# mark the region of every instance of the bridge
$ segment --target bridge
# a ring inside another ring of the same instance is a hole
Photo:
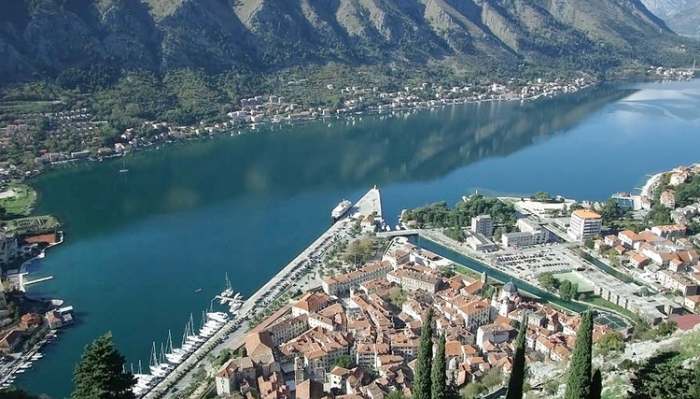
[[[421,234],[421,229],[408,229],[406,230],[399,230],[380,232],[376,233],[377,238],[391,238],[405,236],[412,236]]]

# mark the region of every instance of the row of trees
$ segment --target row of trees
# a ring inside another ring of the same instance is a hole
[[[422,326],[416,372],[413,387],[413,399],[449,399],[455,396],[455,389],[447,383],[445,349],[445,339],[443,334],[439,337],[436,353],[433,359],[433,313],[431,308],[428,313]],[[577,333],[575,347],[570,362],[564,399],[601,399],[602,377],[600,370],[592,370],[592,343],[593,321],[592,312],[583,313]],[[526,375],[526,349],[527,317],[521,321],[518,335],[515,342],[515,352],[513,356],[513,367],[507,387],[506,399],[522,399],[524,390]]]
[[[413,399],[453,399],[457,396],[456,391],[452,385],[447,383],[447,368],[445,352],[445,335],[439,337],[437,349],[433,359],[433,310],[429,309],[422,326],[417,361],[417,366],[413,386]]]

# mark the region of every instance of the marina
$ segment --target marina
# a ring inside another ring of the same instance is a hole
[[[232,317],[225,313],[214,312],[207,313],[208,323],[212,323],[210,328],[203,327],[199,335],[207,340],[197,345],[193,343],[189,346],[183,345],[179,353],[172,358],[178,362],[161,362],[165,355],[159,358],[155,343],[153,344],[150,369],[150,376],[141,377],[139,387],[147,387],[134,392],[145,398],[162,398],[174,384],[193,368],[195,364],[215,348],[241,346],[241,334],[246,330],[247,322],[251,316],[269,304],[272,299],[277,297],[290,286],[290,282],[302,275],[306,267],[314,264],[325,249],[338,234],[346,234],[352,226],[352,222],[373,214],[382,215],[380,190],[375,187],[365,194],[356,204],[345,211],[343,216],[288,264],[266,284],[239,306],[231,307]],[[240,303],[240,294],[235,294],[226,275],[226,289],[214,298],[222,304]],[[168,341],[172,342],[170,336]]]

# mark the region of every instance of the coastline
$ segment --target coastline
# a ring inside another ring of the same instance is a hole
[[[151,146],[151,148],[152,148],[152,147]],[[147,150],[147,149],[146,148],[146,150]]]
[[[522,103],[555,98],[578,93],[582,91],[598,87],[605,82],[595,81],[579,87],[574,91],[560,92],[552,94],[539,94],[523,98],[494,98],[471,100],[466,97],[451,99],[444,99],[431,104],[426,101],[418,104],[386,109],[379,107],[371,106],[364,110],[335,115],[324,115],[289,118],[267,121],[245,123],[239,126],[227,127],[203,127],[204,132],[182,137],[177,137],[169,131],[167,138],[161,140],[134,145],[125,151],[103,156],[92,156],[84,158],[77,158],[52,162],[42,170],[34,170],[27,176],[29,181],[34,178],[53,169],[88,162],[102,162],[107,160],[123,158],[133,153],[146,152],[150,150],[157,150],[160,146],[176,144],[185,144],[191,141],[205,140],[228,134],[233,137],[237,135],[250,134],[264,128],[273,130],[277,127],[298,127],[308,123],[337,121],[344,122],[352,122],[365,116],[397,118],[413,112],[442,109],[462,105],[505,102],[512,103],[518,102]],[[201,125],[197,123],[179,128],[187,129],[194,129]]]
[[[390,108],[381,106],[371,105],[359,111],[350,111],[333,115],[314,115],[279,118],[273,118],[259,122],[235,123],[231,120],[231,127],[224,123],[219,123],[209,126],[204,125],[201,121],[191,125],[181,126],[160,135],[158,139],[153,141],[137,142],[120,152],[115,152],[111,154],[68,159],[50,162],[41,170],[37,169],[26,172],[26,176],[29,180],[53,169],[84,162],[102,162],[106,160],[121,158],[133,153],[159,149],[160,146],[208,139],[228,134],[232,136],[252,133],[262,128],[274,129],[278,127],[295,127],[314,122],[351,121],[367,116],[399,117],[409,113],[428,110],[442,109],[459,105],[506,102],[518,102],[523,103],[556,98],[599,87],[604,84],[614,82],[639,82],[650,83],[654,82],[685,81],[695,79],[689,78],[658,79],[658,77],[640,76],[631,77],[627,76],[612,81],[608,80],[595,80],[576,87],[575,90],[561,90],[551,93],[540,93],[526,97],[512,96],[501,96],[496,98],[474,99],[469,97],[443,98],[436,100],[427,100]],[[153,123],[157,125],[163,123]]]

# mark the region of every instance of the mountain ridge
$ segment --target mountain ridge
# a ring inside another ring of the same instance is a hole
[[[648,9],[663,20],[676,32],[683,35],[700,38],[700,0],[643,0],[643,2]]]
[[[683,57],[686,44],[638,0],[454,0],[98,0],[19,0],[1,5],[0,14],[0,74],[8,81],[71,73],[76,69],[127,70],[142,69],[160,71],[181,68],[201,68],[214,73],[234,69],[264,71],[315,63],[338,62],[348,64],[396,63],[423,63],[453,58],[468,66],[496,65],[508,68],[523,64],[575,67],[597,69],[626,62],[651,63],[655,52],[668,59]]]

